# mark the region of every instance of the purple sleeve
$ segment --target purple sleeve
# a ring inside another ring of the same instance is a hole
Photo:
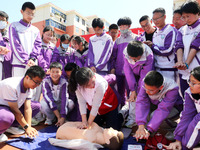
[[[30,58],[28,59],[33,58],[37,59],[37,57],[40,53],[42,47],[42,43],[40,33],[39,31],[38,34],[35,40],[34,45],[34,46],[30,55]]]
[[[118,46],[116,42],[115,41],[113,48],[111,58],[111,69],[115,69],[116,59],[117,58]]]
[[[82,64],[81,59],[82,58],[80,58],[75,55],[74,57],[74,61],[80,68],[85,66],[85,64]]]
[[[93,47],[90,39],[89,41],[89,45],[88,52],[87,63],[87,67],[93,67],[94,65],[94,56]]]
[[[165,120],[169,114],[177,100],[177,98],[179,95],[178,87],[177,87],[172,90],[168,91],[165,95],[165,96],[162,101],[158,104],[158,107],[154,112],[153,116],[149,122],[148,121],[147,127],[150,131],[154,132],[157,131],[163,120]]]
[[[191,44],[190,48],[193,48],[198,51],[200,50],[200,31],[198,34]]]
[[[48,68],[47,69],[47,64],[45,59],[44,58],[45,52],[44,54],[44,49],[41,49],[40,55],[38,57],[38,65],[43,68],[45,72],[46,72]]]
[[[53,53],[52,57],[51,62],[59,62],[60,58],[59,50],[55,47],[54,51],[53,49]]]
[[[54,101],[55,101],[53,97],[53,95],[51,91],[51,89],[49,85],[51,83],[45,82],[43,84],[43,96],[48,105],[52,111],[57,110],[57,106]]]
[[[136,91],[136,80],[132,69],[129,63],[128,64],[128,60],[124,57],[124,68],[123,66],[124,70],[124,73],[129,87],[130,91]]]
[[[61,90],[61,107],[60,111],[61,117],[66,118],[66,108],[65,110],[66,106],[66,102],[68,101],[68,98],[66,94],[68,94],[66,92],[67,88],[66,83],[62,85]]]
[[[173,52],[174,45],[175,39],[175,31],[172,31],[168,33],[164,41],[164,46],[160,46],[153,44],[152,47],[153,52],[157,55],[164,56],[168,56],[172,54]]]
[[[135,110],[136,118],[136,122],[138,126],[141,125],[145,125],[147,121],[147,117],[149,113],[150,109],[150,103],[151,103],[149,98],[144,88],[142,87],[139,92],[137,97],[136,104],[136,112]],[[144,83],[145,82],[141,83],[144,84]]]
[[[178,49],[184,49],[184,47],[182,39],[182,34],[179,30],[177,33],[176,43],[175,41],[175,45],[174,48],[175,46],[174,50],[176,53]]]
[[[110,60],[112,52],[113,47],[113,43],[112,39],[109,39],[106,43],[106,44],[103,51],[101,55],[101,57],[96,65],[96,69],[99,71],[100,71],[107,65]]]
[[[138,87],[140,90],[142,83],[142,82],[144,78],[149,71],[153,70],[154,61],[152,60],[154,60],[153,53],[152,53],[148,55],[147,58],[147,59],[140,72],[140,78],[138,82]]]
[[[182,110],[180,121],[176,128],[174,132],[175,138],[177,140],[181,141],[182,138],[185,134],[186,130],[188,127],[188,126],[193,119],[194,117],[197,113],[196,108],[194,102],[190,97],[188,93],[185,93],[185,102],[183,112]]]
[[[9,28],[9,37],[10,41],[11,49],[13,53],[21,63],[26,64],[28,63],[29,57],[28,55],[24,50],[21,44],[20,40],[16,31],[14,27],[13,28],[13,24],[11,24]]]

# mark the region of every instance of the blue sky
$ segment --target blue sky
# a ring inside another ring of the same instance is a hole
[[[118,19],[121,17],[127,16],[131,18],[133,23],[132,24],[132,28],[136,27],[140,27],[138,21],[142,15],[148,15],[152,18],[152,11],[157,8],[161,7],[165,8],[167,16],[166,22],[168,23],[172,23],[173,5],[173,0],[97,0],[99,1],[91,0],[29,0],[29,1],[33,2],[36,6],[46,3],[50,2],[64,10],[75,10],[84,16],[87,16],[96,15],[101,18],[105,18],[109,23],[117,23]],[[27,1],[27,0],[1,0],[0,10],[2,10],[8,13],[9,17],[9,21],[12,22],[20,20],[22,16],[21,15],[20,10],[23,3]]]

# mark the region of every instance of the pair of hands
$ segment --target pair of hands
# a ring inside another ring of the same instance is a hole
[[[179,69],[180,70],[186,70],[187,68],[186,64],[181,61],[180,61],[176,63],[174,67],[175,68]]]
[[[30,59],[27,64],[27,66],[31,67],[32,66],[36,65],[34,61],[31,59]]]
[[[153,44],[153,42],[152,42],[148,40],[143,42],[144,43],[150,47],[151,48]]]
[[[169,146],[163,145],[164,148],[168,150],[182,150],[181,142],[177,140],[176,141],[172,143],[171,142]]]
[[[137,141],[142,139],[146,139],[147,140],[149,138],[150,134],[145,128],[144,125],[139,125],[138,129],[135,134],[134,137],[135,137]]]
[[[130,94],[129,99],[126,100],[129,102],[135,102],[137,97],[137,93],[135,91],[131,91]]]

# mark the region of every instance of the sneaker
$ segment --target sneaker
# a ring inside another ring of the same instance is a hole
[[[31,123],[32,126],[35,126],[39,124],[41,122],[37,120],[38,119],[32,118]]]
[[[11,127],[9,128],[4,132],[10,133],[15,135],[18,134],[22,134],[26,132],[24,130],[17,127]]]
[[[5,134],[1,133],[3,134],[0,134],[0,142],[4,142],[8,140],[8,138]]]
[[[46,119],[45,123],[43,124],[48,125],[52,125],[53,121],[50,119]]]
[[[135,121],[133,120],[129,120],[125,125],[126,127],[131,128],[132,128],[132,127],[137,125]]]

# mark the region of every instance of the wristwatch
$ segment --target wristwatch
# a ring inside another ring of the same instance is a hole
[[[27,124],[22,128],[25,130],[30,126]]]

